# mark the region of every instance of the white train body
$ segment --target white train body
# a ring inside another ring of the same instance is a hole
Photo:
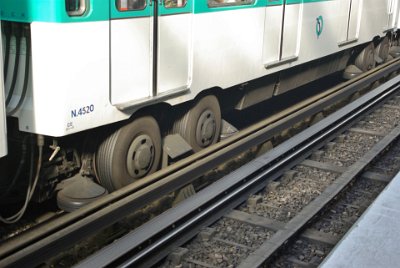
[[[4,89],[3,68],[3,64],[0,64],[0,158],[6,156],[7,154],[7,136],[6,119],[5,100]],[[0,35],[0,55],[2,55],[1,37]],[[1,27],[1,22],[0,25]]]
[[[19,118],[19,128],[23,131],[57,137],[63,136],[127,119],[139,108],[157,102],[166,102],[173,105],[190,100],[204,90],[216,87],[224,89],[332,54],[370,41],[376,36],[383,36],[399,26],[398,12],[399,8],[398,0],[381,0],[281,1],[268,0],[266,6],[256,5],[211,7],[202,11],[191,0],[187,3],[189,11],[183,13],[159,15],[156,34],[153,16],[132,16],[118,15],[118,10],[111,4],[109,14],[117,14],[115,18],[100,20],[61,22],[50,19],[29,21],[31,32],[31,65],[28,92],[22,107],[13,115]],[[17,105],[23,78],[19,76],[15,93],[8,106],[9,110]],[[12,70],[16,50],[12,49],[8,68]],[[94,8],[101,2],[95,2],[90,8]],[[6,92],[11,80],[10,76],[6,85]],[[0,123],[1,134],[6,130]],[[26,53],[22,44],[21,55]],[[22,56],[20,70],[24,66]],[[0,118],[4,117],[0,108]],[[157,42],[157,50],[153,47]],[[154,84],[154,74],[157,78]]]

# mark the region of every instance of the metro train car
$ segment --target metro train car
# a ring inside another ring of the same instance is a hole
[[[225,110],[243,110],[325,76],[342,71],[345,78],[350,79],[398,55],[399,0],[108,0],[1,0],[0,5],[2,62],[1,66],[0,119],[0,202],[4,204],[18,200],[41,202],[54,196],[71,177],[77,182],[89,180],[110,193],[159,169],[164,137],[175,132],[196,152],[218,141],[224,121],[221,114]],[[7,223],[20,217],[15,216],[1,219]]]

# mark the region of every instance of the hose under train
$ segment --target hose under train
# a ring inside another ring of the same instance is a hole
[[[5,37],[4,77],[4,82],[8,85],[9,76],[11,79],[10,87],[6,88],[6,98],[5,103],[7,108],[10,108],[10,104],[15,92],[17,91],[18,80],[20,72],[20,59],[22,52],[22,42],[25,42],[25,62],[22,87],[20,90],[20,95],[16,105],[7,112],[8,116],[15,114],[21,107],[25,100],[28,88],[30,69],[31,41],[30,34],[30,28],[29,24],[25,24],[6,22],[2,24],[2,30]],[[0,215],[0,222],[11,224],[20,220],[24,214],[33,195],[37,186],[39,179],[43,156],[44,138],[42,135],[38,135],[37,138],[38,154],[36,168],[35,167],[35,152],[34,141],[31,142],[31,148],[28,149],[27,143],[28,137],[24,138],[22,146],[22,150],[21,159],[18,165],[18,169],[12,178],[3,196],[7,195],[9,192],[15,185],[17,181],[21,176],[21,172],[26,164],[26,160],[29,150],[30,152],[30,159],[28,177],[28,186],[26,192],[25,200],[21,208],[14,215],[6,217]],[[13,73],[8,73],[11,71],[10,66],[13,38],[15,39],[15,55],[14,60]]]
[[[41,167],[43,157],[44,137],[45,136],[39,135],[37,136],[38,156],[35,175],[34,174],[34,159],[35,157],[33,147],[31,150],[31,157],[29,175],[29,182],[27,190],[26,195],[25,201],[22,207],[18,212],[11,216],[7,217],[0,216],[0,221],[7,224],[11,224],[16,222],[20,220],[24,214],[33,195],[37,185],[39,178]]]
[[[16,40],[16,51],[14,63],[14,68],[12,76],[12,81],[9,89],[8,90],[6,100],[6,106],[8,106],[11,100],[14,93],[16,84],[17,82],[18,74],[21,49],[21,30],[19,26],[19,24],[14,23],[12,29],[12,35],[14,35]],[[10,38],[11,40],[11,35]]]
[[[0,197],[3,198],[7,196],[9,192],[13,189],[18,179],[21,175],[21,173],[24,167],[25,167],[27,155],[29,150],[27,145],[29,136],[25,136],[22,142],[21,150],[21,154],[19,163],[15,173],[11,180],[11,181],[4,192],[2,192]],[[33,151],[33,144],[32,142],[31,151]],[[31,163],[34,160],[31,155]]]
[[[12,42],[12,38],[15,37],[15,54],[13,70],[11,83],[8,89],[6,89],[7,94],[6,97],[6,107],[8,108],[16,90],[20,66],[20,57],[22,50],[22,42],[25,41],[26,50],[25,57],[25,62],[23,78],[23,85],[21,90],[21,94],[19,98],[15,107],[11,110],[7,112],[7,115],[10,116],[16,113],[21,107],[26,97],[28,87],[30,70],[30,55],[31,49],[30,26],[27,24],[10,23],[6,23],[2,28],[3,32],[5,36],[5,48],[4,71],[4,79],[7,81],[9,74],[9,67],[10,57]]]
[[[8,73],[8,68],[10,55],[11,47],[11,27],[7,22],[3,22],[2,25],[2,32],[4,33],[5,39],[5,49],[4,68],[4,79],[7,79]]]
[[[17,104],[11,111],[7,112],[7,115],[12,115],[19,110],[23,103],[25,99],[28,87],[30,68],[30,51],[31,47],[30,38],[30,32],[29,27],[28,29],[24,31],[25,42],[26,44],[26,49],[24,75],[24,79],[21,96],[20,97]]]

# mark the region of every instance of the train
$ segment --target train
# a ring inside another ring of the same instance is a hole
[[[12,202],[22,202],[25,210],[29,202],[42,202],[56,196],[61,208],[73,210],[87,203],[85,193],[98,193],[93,199],[126,186],[158,170],[165,153],[166,136],[174,137],[172,144],[180,156],[184,147],[197,152],[217,142],[229,122],[222,119],[226,110],[244,110],[291,91],[297,87],[341,71],[345,79],[351,79],[391,59],[400,55],[398,35],[400,9],[398,0],[111,0],[2,0],[0,4],[1,34],[0,50],[3,57],[0,66],[0,202],[3,207]],[[14,222],[22,216],[18,214],[0,218],[4,222]]]

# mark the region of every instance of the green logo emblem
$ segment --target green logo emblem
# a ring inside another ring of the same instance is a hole
[[[324,25],[323,17],[321,16],[319,16],[316,20],[316,30],[317,38],[319,38],[322,33]]]

